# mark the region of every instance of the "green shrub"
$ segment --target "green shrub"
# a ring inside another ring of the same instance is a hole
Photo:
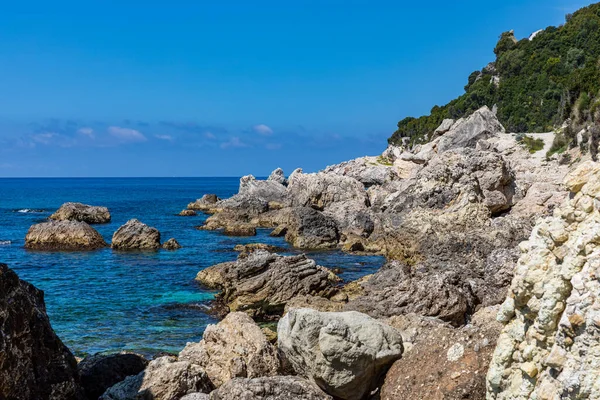
[[[538,138],[535,139],[530,136],[525,135],[523,136],[518,136],[517,139],[520,143],[528,149],[529,153],[533,154],[534,153],[543,149],[545,144],[543,140]]]

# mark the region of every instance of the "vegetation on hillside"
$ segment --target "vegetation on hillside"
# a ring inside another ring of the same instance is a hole
[[[410,137],[412,143],[426,142],[430,139],[433,132],[445,118],[456,119],[467,115],[485,105],[491,108],[496,104],[499,121],[511,132],[548,132],[570,117],[574,127],[584,125],[600,115],[600,3],[596,3],[567,16],[565,24],[559,27],[549,27],[537,34],[532,40],[526,39],[517,41],[512,31],[502,34],[494,50],[497,59],[481,70],[473,72],[468,79],[464,94],[443,106],[434,106],[429,115],[418,118],[408,117],[398,122],[398,130],[387,140],[392,144],[399,144],[402,137]],[[571,143],[573,138],[567,137],[567,142]]]

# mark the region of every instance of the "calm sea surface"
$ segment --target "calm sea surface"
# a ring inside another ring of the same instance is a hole
[[[21,277],[44,291],[48,312],[54,329],[75,354],[82,355],[99,352],[130,350],[149,355],[162,351],[179,351],[189,341],[199,341],[207,324],[216,322],[206,312],[206,306],[215,293],[196,284],[194,278],[198,271],[217,263],[233,260],[237,257],[231,248],[238,243],[265,242],[288,248],[283,239],[268,237],[269,230],[260,230],[255,238],[229,238],[217,232],[195,230],[207,217],[180,217],[176,215],[190,202],[206,193],[214,193],[223,198],[237,193],[239,178],[151,178],[31,179],[0,179],[0,262],[8,264]],[[163,241],[174,236],[184,248],[175,252],[129,253],[114,252],[109,248],[92,252],[34,252],[23,249],[25,235],[30,225],[43,221],[63,203],[68,201],[107,206],[113,216],[110,224],[94,225],[109,244],[113,232],[129,219],[135,218],[160,230]],[[352,256],[336,251],[309,254],[323,266],[342,268],[342,278],[348,281],[373,272],[384,263],[381,257]]]

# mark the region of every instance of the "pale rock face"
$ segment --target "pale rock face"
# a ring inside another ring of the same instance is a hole
[[[454,119],[444,119],[440,125],[434,132],[435,135],[442,135],[449,131],[455,123]]]
[[[486,105],[465,119],[458,120],[439,140],[437,148],[438,152],[442,153],[451,149],[469,147],[474,148],[479,140],[486,139],[496,136],[497,133],[504,133],[504,127],[501,125],[496,116]]]
[[[111,387],[101,396],[100,400],[131,400],[142,399],[165,400],[178,400],[187,394],[202,392],[209,393],[213,387],[207,375],[202,368],[187,361],[177,361],[175,357],[164,356],[153,360],[144,371],[136,375],[128,377],[123,381]]]
[[[284,203],[286,199],[286,187],[276,179],[258,180],[252,175],[241,177],[238,196],[242,196],[254,198],[268,203],[271,202],[275,202]]]
[[[292,206],[305,207],[311,207],[322,210],[333,203],[352,200],[367,204],[367,195],[363,184],[351,177],[325,173],[320,173],[312,174],[294,173],[290,178],[288,188],[288,195]]]
[[[278,168],[273,171],[272,172],[268,178],[269,181],[272,181],[278,183],[282,185],[287,186],[288,181],[285,177],[284,171],[280,168]]]
[[[403,350],[401,333],[390,326],[358,312],[326,313],[308,309],[292,309],[278,323],[278,346],[285,360],[290,363],[296,373],[314,382],[327,393],[337,398],[347,400],[361,400],[368,394],[372,385],[377,385],[380,375],[396,360],[401,357]]]
[[[235,312],[227,315],[225,319],[215,325],[209,325],[206,329],[202,340],[198,343],[188,343],[179,356],[179,360],[189,361],[203,367],[214,386],[218,387],[236,377],[252,378],[277,375],[280,370],[280,363],[276,348],[270,344],[260,328],[246,313]]]
[[[244,379],[238,378],[230,381],[210,394],[211,400],[290,400],[296,399],[309,400],[331,400],[332,398],[324,393],[317,387],[313,384],[299,377],[293,376],[277,376],[273,377],[269,377],[249,379]]]
[[[487,376],[488,400],[563,399],[600,399],[600,342],[598,338],[600,326],[600,280],[600,211],[600,165],[588,161],[566,177],[565,184],[572,192],[572,198],[554,212],[553,216],[539,221],[528,240],[520,245],[522,254],[517,266],[507,299],[501,309],[497,319],[506,323],[498,342]]]
[[[392,180],[397,179],[397,174],[395,170],[389,163],[393,162],[397,158],[390,159],[385,157],[386,164],[382,164],[381,160],[376,157],[363,157],[352,160],[343,162],[339,164],[330,166],[323,170],[324,173],[351,177],[362,183],[366,188],[375,185],[380,185]]]

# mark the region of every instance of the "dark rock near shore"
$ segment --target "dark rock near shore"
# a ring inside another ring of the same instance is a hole
[[[80,386],[77,371],[77,364],[75,358],[54,332],[47,317],[43,293],[32,285],[19,279],[17,275],[4,264],[0,265],[0,398],[15,400],[83,400],[83,391]]]
[[[108,246],[102,236],[93,228],[85,222],[73,221],[51,221],[31,226],[25,238],[25,248],[36,250],[59,251],[94,250]]]
[[[155,228],[150,227],[136,219],[131,219],[114,233],[112,240],[112,248],[116,250],[156,250],[161,247],[160,240],[160,232]]]
[[[336,247],[339,240],[339,233],[335,221],[330,217],[321,212],[309,207],[296,207],[289,210],[289,214],[285,228],[286,229],[285,238],[293,247],[304,249],[327,249]]]
[[[108,223],[112,220],[108,208],[104,207],[87,205],[80,203],[69,202],[64,204],[53,214],[49,218],[54,220],[71,221],[78,221],[85,222],[89,224],[99,224]]]
[[[87,357],[79,363],[78,369],[81,382],[88,400],[97,400],[107,389],[120,382],[129,376],[136,375],[144,370],[149,363],[143,356],[132,353],[107,354],[98,354]]]
[[[304,255],[286,257],[262,251],[257,251],[247,255],[240,255],[237,261],[218,264],[199,272],[195,280],[209,287],[223,290],[220,297],[223,302],[228,305],[230,311],[243,311],[256,318],[267,319],[281,315],[287,302],[296,296],[305,295],[312,295],[328,297],[336,292],[332,279],[332,273]]]
[[[188,209],[184,209],[186,210],[183,210],[177,215],[182,216],[197,216],[198,214],[197,215],[196,211]]]
[[[163,243],[162,248],[166,250],[170,250],[171,251],[181,249],[182,247],[178,242],[176,239],[172,238]]]
[[[311,383],[299,377],[293,376],[276,376],[250,379],[238,378],[230,381],[210,394],[210,400],[231,400],[235,399],[246,400],[290,400],[294,399],[311,400],[331,400],[333,399]]]

